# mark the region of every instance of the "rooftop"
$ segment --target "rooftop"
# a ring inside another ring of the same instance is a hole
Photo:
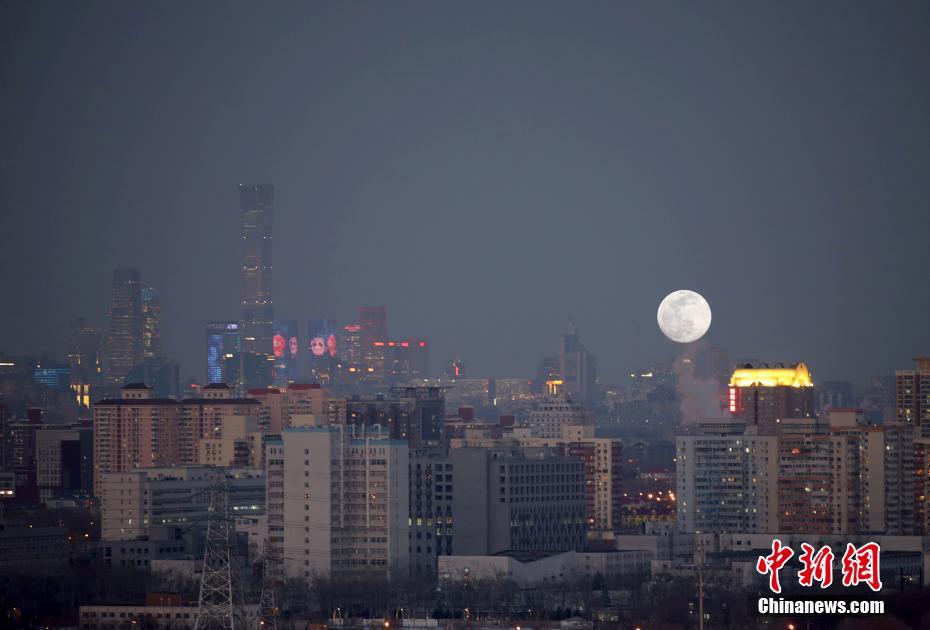
[[[739,387],[762,386],[767,387],[813,387],[813,383],[807,367],[804,363],[798,363],[789,367],[780,366],[770,367],[764,364],[758,367],[754,367],[749,364],[739,367],[734,371],[730,381],[730,386]]]

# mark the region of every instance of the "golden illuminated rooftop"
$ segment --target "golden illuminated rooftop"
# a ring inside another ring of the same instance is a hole
[[[770,387],[780,386],[801,387],[812,387],[813,383],[808,369],[804,363],[800,363],[791,367],[760,368],[746,367],[738,368],[734,371],[730,381],[730,386],[741,387],[761,386]]]

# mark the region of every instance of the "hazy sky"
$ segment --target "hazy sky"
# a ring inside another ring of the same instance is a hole
[[[607,378],[675,354],[656,326],[656,306],[671,289],[690,288],[705,294],[715,312],[708,340],[762,361],[808,361],[817,378],[856,378],[909,366],[913,354],[930,351],[930,6],[925,2],[333,2],[30,2],[0,2],[0,353],[63,354],[69,319],[83,315],[105,325],[113,266],[135,266],[161,292],[166,350],[182,362],[182,376],[204,377],[204,321],[239,317],[240,216],[237,183],[275,183],[274,272],[276,311],[287,318],[352,320],[360,303],[386,304],[391,334],[431,337],[434,373],[452,354],[462,357],[472,375],[529,376],[572,316]]]

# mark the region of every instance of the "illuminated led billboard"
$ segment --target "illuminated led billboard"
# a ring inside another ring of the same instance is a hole
[[[335,322],[329,319],[320,319],[309,322],[309,361],[311,376],[315,381],[324,384],[331,382],[339,354],[338,341],[338,329]]]
[[[311,362],[325,358],[329,358],[334,359],[338,357],[338,332],[337,327],[334,321],[329,319],[323,319],[310,322],[309,334],[310,342],[309,346],[310,352]]]
[[[279,320],[274,322],[272,344],[274,359],[274,381],[279,384],[285,384],[296,379],[298,367],[299,344],[297,326],[297,321],[292,321]]]

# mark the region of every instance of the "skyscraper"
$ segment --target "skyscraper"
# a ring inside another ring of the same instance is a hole
[[[114,270],[110,314],[110,325],[108,345],[108,380],[113,383],[120,384],[133,366],[143,359],[143,320],[139,273],[137,269],[118,268]]]
[[[356,380],[362,367],[363,353],[361,326],[360,324],[349,324],[344,326],[340,330],[340,337],[338,343],[340,350],[340,364],[343,378],[348,382]]]
[[[71,372],[72,381],[90,384],[99,384],[103,367],[103,344],[104,336],[103,331],[91,324],[84,318],[77,318],[72,321],[68,336],[67,359]]]
[[[574,321],[569,319],[568,330],[567,334],[561,336],[559,369],[564,385],[565,392],[582,401],[588,401],[594,394],[596,378],[596,366],[594,356],[589,353],[581,342]]]
[[[273,352],[273,324],[274,314],[272,292],[272,219],[274,196],[274,186],[265,184],[255,185],[239,185],[239,192],[242,220],[243,261],[242,266],[242,328],[244,352],[271,356]]]
[[[362,364],[359,376],[361,380],[376,382],[385,382],[387,378],[389,349],[387,345],[387,327],[386,308],[382,306],[364,306],[359,308],[359,323],[361,327]]]
[[[415,379],[425,379],[429,377],[429,345],[427,340],[422,338],[406,338],[395,341],[388,341],[388,350],[393,352],[390,361],[390,377],[393,382],[402,383],[407,383]]]
[[[387,327],[386,308],[383,306],[364,306],[359,308],[359,323],[362,327],[362,331],[363,337],[370,341],[379,340],[385,340],[387,337]]]
[[[143,332],[143,357],[147,359],[161,356],[162,347],[161,332],[161,316],[157,290],[153,287],[145,287],[141,289]]]
[[[225,362],[232,359],[240,353],[242,346],[242,337],[239,323],[234,321],[208,321],[206,327],[207,383],[223,383],[232,384],[225,368]]]

